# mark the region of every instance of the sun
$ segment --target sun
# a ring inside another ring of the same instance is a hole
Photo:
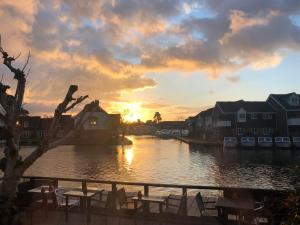
[[[141,104],[135,103],[127,103],[123,105],[123,111],[122,115],[124,122],[135,122],[142,119],[143,118],[142,109],[140,105]]]

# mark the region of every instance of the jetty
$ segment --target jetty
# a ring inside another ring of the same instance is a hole
[[[278,190],[212,186],[151,183],[97,180],[98,179],[83,179],[48,177],[24,176],[18,188],[18,203],[23,210],[25,224],[97,224],[147,224],[151,223],[184,224],[222,225],[229,224],[251,224],[248,220],[257,219],[265,224],[272,224],[276,221],[281,221],[289,216],[286,210],[278,210],[285,205],[285,199],[296,191],[288,189]],[[169,194],[158,194],[157,190],[167,189]],[[261,208],[260,214],[255,214],[257,207]],[[64,190],[63,194],[57,195],[59,190]]]
[[[212,146],[221,147],[223,146],[223,142],[216,141],[200,140],[195,138],[185,137],[176,137],[177,140],[184,142],[188,144],[194,144],[206,146]]]

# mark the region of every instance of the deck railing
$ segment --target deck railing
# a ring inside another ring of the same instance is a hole
[[[59,181],[72,182],[81,183],[82,187],[88,184],[105,184],[111,185],[111,190],[114,196],[116,196],[117,190],[117,185],[130,186],[139,186],[143,187],[144,193],[145,196],[149,196],[150,188],[151,187],[170,188],[181,189],[182,193],[187,193],[188,190],[209,190],[222,191],[224,196],[239,192],[246,193],[244,192],[251,193],[254,195],[261,195],[265,196],[274,193],[284,192],[283,193],[292,191],[294,190],[288,189],[275,190],[271,189],[261,189],[247,188],[235,187],[213,186],[199,185],[179,184],[175,184],[153,183],[138,182],[116,181],[111,181],[95,179],[91,179],[69,178],[54,177],[36,176],[23,176],[24,179],[28,179],[32,181],[37,180],[49,180],[53,181],[54,185],[58,186]],[[187,204],[185,207],[185,213],[187,213]]]

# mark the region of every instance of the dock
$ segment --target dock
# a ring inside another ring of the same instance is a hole
[[[206,146],[223,147],[223,142],[213,141],[208,141],[200,140],[195,138],[185,137],[176,137],[176,139],[185,143],[190,144],[194,144]]]

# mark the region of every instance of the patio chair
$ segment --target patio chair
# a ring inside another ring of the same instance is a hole
[[[166,206],[164,210],[160,214],[160,224],[164,223],[173,222],[179,222],[184,220],[182,219],[186,219],[186,210],[187,198],[187,194],[185,191],[185,194],[181,195],[175,195],[171,194],[167,197],[166,202]]]
[[[201,216],[208,213],[206,212],[209,210],[216,210],[215,206],[213,205],[215,205],[215,201],[204,201],[204,199],[201,194],[202,193],[198,192],[195,197],[195,199],[197,203],[198,208]]]
[[[198,192],[195,197],[196,202],[200,213],[200,216],[201,224],[209,223],[217,225],[219,223],[215,217],[208,214],[207,215],[207,210],[216,210],[216,208],[212,208],[210,207],[206,208],[205,206],[205,202],[203,200],[202,196],[200,192]]]
[[[63,194],[68,190],[66,190],[63,188],[56,188],[54,192],[55,196],[53,198],[55,207],[58,209],[65,208],[66,206],[66,199],[64,195]],[[68,199],[68,206],[70,210],[70,208],[79,207],[80,203],[81,202],[77,199]]]
[[[125,188],[122,188],[117,191],[117,196],[119,209],[118,213],[119,217],[119,225],[121,222],[121,218],[133,218],[136,214],[141,208],[142,206],[141,204],[136,208],[134,204],[134,202],[131,198],[135,196],[133,195],[132,194],[129,198],[126,194]]]
[[[105,224],[107,224],[108,216],[118,216],[116,213],[115,209],[114,211],[114,201],[116,200],[111,191],[107,192],[103,192],[100,200],[96,199],[91,199],[91,209],[93,213],[104,216],[105,218]]]

